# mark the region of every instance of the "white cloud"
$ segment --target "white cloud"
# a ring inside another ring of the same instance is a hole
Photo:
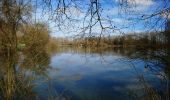
[[[129,5],[135,6],[134,7],[134,9],[139,12],[145,11],[144,12],[150,7],[153,5],[154,5],[154,4],[153,0],[128,0]]]
[[[146,6],[150,6],[154,4],[153,0],[127,0],[128,3],[132,5],[141,6],[139,5]]]
[[[152,0],[116,0],[117,3],[126,4],[129,6],[130,6],[131,9],[137,11],[145,11],[146,10],[153,5],[154,5],[155,2]]]
[[[154,2],[153,0],[116,0],[116,2],[123,3],[128,3],[130,5],[134,5],[138,6],[141,5],[145,6],[149,6],[155,3]]]

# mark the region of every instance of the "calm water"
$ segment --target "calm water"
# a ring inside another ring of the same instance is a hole
[[[39,93],[40,99],[55,98],[61,99],[82,100],[124,100],[142,98],[147,95],[145,93],[145,88],[144,84],[148,84],[152,86],[156,90],[161,92],[163,89],[163,84],[166,84],[164,80],[164,76],[166,76],[164,72],[164,65],[154,59],[146,59],[140,58],[130,59],[133,55],[133,51],[129,50],[123,50],[119,48],[117,49],[109,49],[101,50],[87,49],[85,50],[81,48],[77,49],[73,48],[63,48],[60,52],[54,53],[50,57],[49,67],[45,70],[46,76],[40,76],[35,83],[39,84],[35,87],[35,91]]]
[[[146,92],[146,88],[150,87],[157,91],[161,95],[167,87],[168,73],[165,72],[166,67],[165,67],[164,63],[151,56],[153,54],[166,55],[161,50],[156,52],[149,50],[144,52],[140,52],[136,50],[130,49],[114,48],[116,49],[104,49],[86,48],[88,49],[79,48],[63,47],[50,54],[44,53],[39,54],[41,55],[36,55],[31,53],[26,55],[22,54],[19,61],[18,68],[19,71],[24,70],[25,78],[30,76],[35,78],[31,82],[33,85],[32,91],[38,95],[37,98],[43,100],[49,99],[66,100],[129,100],[144,99],[144,97],[148,96]]]

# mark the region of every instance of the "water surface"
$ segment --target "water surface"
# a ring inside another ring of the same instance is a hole
[[[38,84],[34,89],[39,95],[40,99],[44,99],[44,100],[48,98],[52,99],[57,98],[57,99],[80,100],[126,100],[131,100],[140,98],[141,99],[148,95],[145,93],[146,87],[146,83],[147,84],[158,91],[163,91],[163,86],[167,82],[163,80],[165,75],[164,70],[165,66],[161,62],[156,60],[149,57],[145,58],[146,59],[142,58],[142,54],[139,56],[138,53],[134,54],[136,51],[129,49],[115,48],[117,49],[106,49],[102,50],[86,48],[87,49],[79,48],[67,48],[65,47],[55,53],[51,54],[49,58],[49,67],[45,69],[45,75],[38,74],[39,78],[34,82]],[[134,55],[138,56],[134,58]]]
[[[0,99],[7,97],[13,97],[17,100],[29,99],[27,98],[38,100],[103,100],[140,100],[151,99],[151,97],[160,97],[164,98],[164,96],[168,98],[167,95],[170,89],[169,78],[170,74],[169,73],[168,67],[162,58],[168,57],[166,51],[161,49],[157,50],[139,50],[132,48],[89,48],[65,47],[61,47],[52,52],[42,51],[44,50],[25,52],[21,52],[15,57],[8,57],[6,58],[2,56],[0,58],[0,87]]]

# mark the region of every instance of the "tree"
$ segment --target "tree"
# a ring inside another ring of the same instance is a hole
[[[28,50],[32,52],[33,53],[38,53],[36,52],[41,51],[45,50],[45,46],[46,46],[49,40],[49,31],[50,33],[48,26],[47,27],[45,23],[34,23],[36,24],[24,25],[23,33],[24,33],[22,42],[26,45],[26,50]]]
[[[24,22],[30,13],[31,9],[30,2],[29,0],[23,1],[25,0],[1,0],[0,3],[0,36],[2,36],[1,40],[1,44],[4,50],[5,51],[12,53],[10,54],[14,53],[14,54],[16,53],[17,45],[17,30],[20,24]]]
[[[67,27],[72,29],[68,30],[69,32],[73,31],[78,33],[80,33],[76,35],[81,37],[86,36],[93,36],[94,33],[100,37],[107,32],[116,32],[123,33],[123,29],[129,28],[129,27],[135,25],[133,24],[141,22],[144,23],[146,22],[148,30],[150,30],[154,31],[155,29],[159,30],[160,28],[164,26],[164,22],[169,18],[169,8],[168,4],[170,3],[169,0],[141,0],[143,1],[137,0],[105,0],[61,0],[53,1],[49,0],[47,1],[43,1],[44,6],[43,7],[44,12],[50,12],[50,16],[53,16],[49,18],[51,18],[55,21],[57,25],[59,30],[63,30]],[[117,9],[117,13],[122,14],[126,21],[130,21],[129,25],[125,26],[124,25],[122,26],[116,23],[116,22],[113,18],[111,13],[116,13],[114,12],[110,12],[115,8]],[[152,4],[153,3],[157,3],[157,6],[151,8],[156,8],[152,10],[154,11],[146,12],[141,12],[139,8],[139,4],[146,5]],[[100,27],[99,32],[95,33],[95,28],[99,26]],[[78,23],[83,23],[82,27],[81,25],[77,26],[76,24]],[[110,11],[109,15],[106,11]],[[106,5],[107,4],[110,6],[106,7]],[[75,16],[77,15],[78,17]]]

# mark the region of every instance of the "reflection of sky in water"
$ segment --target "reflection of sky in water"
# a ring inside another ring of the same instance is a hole
[[[130,66],[127,66],[127,64],[122,62],[117,59],[121,57],[117,57],[111,56],[103,57],[103,58],[98,55],[99,56],[92,56],[88,55],[84,56],[80,54],[63,54],[59,56],[54,56],[51,61],[52,70],[55,69],[61,70],[57,73],[60,75],[68,75],[77,74],[86,75],[97,74],[108,71],[121,71],[130,69]]]
[[[51,68],[48,69],[48,74],[50,78],[50,83],[54,89],[52,89],[52,93],[54,96],[56,91],[58,96],[59,94],[71,96],[72,100],[78,99],[79,100],[119,100],[130,99],[129,93],[131,93],[129,91],[140,94],[141,97],[142,95],[142,86],[139,82],[139,80],[137,74],[143,74],[147,79],[151,83],[156,86],[159,86],[159,79],[154,76],[153,74],[149,74],[150,72],[145,68],[144,67],[144,62],[141,60],[136,60],[131,63],[126,61],[127,59],[117,55],[105,55],[101,56],[97,54],[92,55],[90,54],[79,54],[65,53],[61,53],[63,54],[53,56],[51,59],[51,65],[50,63]],[[41,90],[47,88],[47,84],[43,84],[39,87]],[[132,64],[133,63],[135,66],[135,70],[133,65]]]

